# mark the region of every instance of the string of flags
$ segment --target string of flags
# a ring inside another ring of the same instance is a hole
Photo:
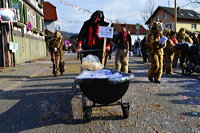
[[[83,21],[78,21],[74,20],[76,21],[70,20],[57,20],[57,22],[62,23],[83,23]]]
[[[94,13],[89,10],[86,10],[81,8],[77,6],[67,2],[64,0],[57,0],[58,2],[62,4],[62,3],[66,6],[68,6],[72,8],[76,9],[84,13],[88,13],[90,14]],[[80,23],[80,21],[66,21],[66,22],[70,23],[74,23],[72,22],[76,23]],[[113,21],[110,19],[106,18],[104,19],[112,23]]]

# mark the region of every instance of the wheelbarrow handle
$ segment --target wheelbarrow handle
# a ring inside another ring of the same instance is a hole
[[[94,52],[102,51],[102,49],[95,49],[93,50],[83,50],[79,53],[83,53]]]

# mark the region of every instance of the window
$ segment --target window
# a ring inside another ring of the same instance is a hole
[[[167,18],[167,14],[163,14],[163,19],[166,20]]]
[[[188,13],[192,18],[194,15],[190,13]]]
[[[193,27],[191,28],[196,30],[196,24],[192,24],[191,26]]]
[[[36,28],[36,16],[35,12],[32,12],[32,22],[33,28]]]
[[[156,19],[156,21],[160,21],[160,16],[157,16]]]
[[[178,13],[182,16],[184,16],[184,14],[180,12]]]
[[[172,24],[167,24],[166,23],[165,28],[172,29]]]
[[[195,14],[199,17],[200,17],[200,14]]]

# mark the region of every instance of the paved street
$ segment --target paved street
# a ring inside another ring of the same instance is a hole
[[[129,119],[123,119],[122,114],[121,107],[119,106],[104,107],[94,108],[92,114],[92,121],[88,123],[83,119],[82,104],[82,92],[75,93],[73,92],[72,85],[74,79],[80,72],[80,61],[76,59],[76,54],[65,54],[66,63],[65,67],[66,71],[63,77],[54,77],[51,73],[52,65],[48,57],[28,63],[22,64],[12,68],[8,68],[0,69],[0,133],[16,133],[20,132],[25,133],[87,133],[91,132],[98,133],[200,133],[200,85],[199,74],[195,74],[195,78],[181,75],[181,69],[177,68],[173,74],[174,75],[165,75],[164,73],[160,84],[150,83],[147,78],[147,71],[150,63],[145,64],[143,63],[141,57],[133,56],[130,60],[130,67],[135,76],[134,80],[130,83],[129,88],[123,99],[131,104]],[[109,59],[107,67],[114,68],[114,56],[111,61]]]

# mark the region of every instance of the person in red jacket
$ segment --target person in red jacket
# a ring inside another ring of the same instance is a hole
[[[78,37],[77,52],[79,53],[83,50],[89,51],[90,52],[85,52],[83,56],[85,57],[86,56],[89,54],[96,55],[100,60],[102,63],[103,50],[104,38],[99,37],[98,35],[100,26],[107,26],[110,24],[104,21],[104,16],[103,11],[97,10],[92,14],[90,19],[84,22],[84,23],[79,33]],[[110,45],[111,40],[107,38],[106,51],[110,51]]]

